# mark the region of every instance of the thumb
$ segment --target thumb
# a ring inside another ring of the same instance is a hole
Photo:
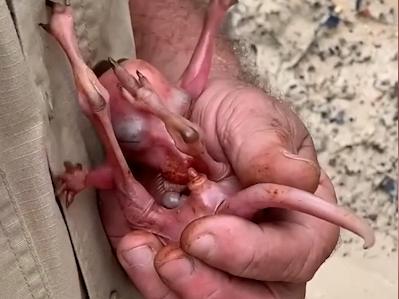
[[[122,238],[117,247],[117,256],[120,263],[126,272],[132,282],[140,292],[144,298],[165,299],[178,299],[161,280],[154,267],[154,259],[157,253],[162,247],[160,241],[153,235],[149,233],[141,231],[135,231],[128,234]]]
[[[286,104],[281,103],[257,89],[249,88],[242,88],[229,98],[230,100],[223,103],[219,109],[217,117],[218,121],[217,132],[222,148],[241,183],[245,187],[259,183],[272,183],[286,185],[314,193],[319,183],[320,172],[313,143],[306,128],[298,117]]]
[[[311,192],[313,193],[317,188],[319,181],[320,173],[320,169],[314,161],[293,153],[280,146],[272,146],[266,145],[261,147],[262,151],[253,153],[245,158],[238,159],[236,167],[237,173],[241,181],[246,187],[260,183],[266,183],[275,182],[279,184],[285,185]]]
[[[182,249],[188,254],[215,268],[226,272],[234,276],[263,281],[297,282],[302,283],[311,279],[315,272],[331,252],[336,243],[337,227],[313,217],[306,217],[307,222],[299,224],[288,222],[290,221],[278,223],[274,222],[257,224],[235,216],[223,215],[204,217],[191,223],[182,234],[181,243]],[[306,227],[311,224],[317,224],[318,230],[313,230]]]

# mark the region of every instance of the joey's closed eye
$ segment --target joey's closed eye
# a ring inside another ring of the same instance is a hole
[[[121,121],[113,124],[115,134],[119,142],[123,143],[136,144],[139,146],[146,144],[149,137],[148,133],[145,126],[145,122],[139,118],[132,118],[132,119]]]

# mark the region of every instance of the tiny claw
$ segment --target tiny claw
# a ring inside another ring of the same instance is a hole
[[[111,65],[114,72],[119,82],[118,86],[122,91],[122,87],[129,93],[134,97],[137,95],[137,90],[141,87],[139,83],[136,78],[129,73],[126,69],[113,59],[113,58],[109,57],[108,60]]]
[[[119,66],[119,63],[111,57],[108,57],[108,60],[114,70],[117,66]]]
[[[77,162],[76,167],[78,170],[82,170],[83,168],[83,167],[81,163],[78,163]]]
[[[151,87],[151,85],[147,78],[138,70],[136,70],[136,73],[138,77],[140,84],[144,87]]]
[[[143,74],[138,70],[136,70],[136,73],[138,77],[140,80],[144,78],[145,78]]]
[[[70,208],[69,207],[72,203],[73,201],[74,193],[71,191],[67,193],[66,198],[66,208]]]
[[[49,24],[39,23],[38,25],[46,31],[46,32],[51,33],[50,26]]]
[[[58,197],[60,197],[65,190],[66,188],[66,184],[67,183],[63,182],[62,183],[56,190],[55,195]]]

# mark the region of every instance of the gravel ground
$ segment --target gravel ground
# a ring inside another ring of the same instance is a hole
[[[365,256],[387,255],[397,255],[397,188],[396,184],[397,146],[397,17],[398,5],[397,1],[355,1],[342,0],[326,1],[304,0],[240,0],[231,12],[226,27],[227,33],[232,39],[240,41],[237,46],[245,63],[259,84],[275,95],[291,103],[311,132],[319,155],[319,161],[333,180],[340,204],[350,207],[359,215],[369,219],[377,232],[377,242],[374,249],[361,253]],[[343,231],[340,245],[335,255],[350,256],[353,251],[361,251],[360,239]]]

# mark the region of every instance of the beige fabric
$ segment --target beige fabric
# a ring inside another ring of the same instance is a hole
[[[61,211],[54,196],[50,172],[57,175],[63,170],[62,161],[69,160],[88,165],[101,159],[96,138],[90,126],[79,110],[71,70],[64,53],[54,39],[37,24],[48,22],[48,14],[44,0],[0,0],[0,267],[2,274],[0,280],[0,298],[86,298],[86,292],[90,298],[139,298],[113,255],[103,230],[99,216],[94,192],[90,190],[79,195],[70,209]],[[76,27],[81,48],[85,58],[91,66],[110,55],[117,58],[134,56],[134,48],[127,0],[77,0],[72,2],[76,12]]]

